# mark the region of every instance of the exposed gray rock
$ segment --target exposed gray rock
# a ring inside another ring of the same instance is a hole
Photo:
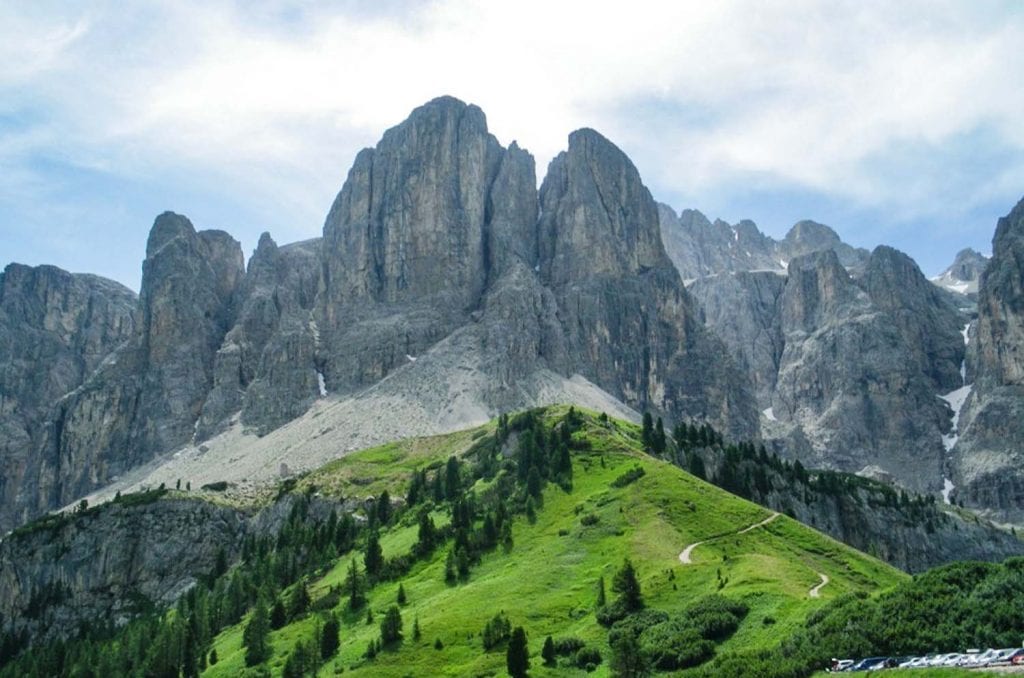
[[[38,467],[37,449],[52,404],[77,388],[108,354],[133,335],[136,323],[136,295],[117,283],[90,275],[72,274],[51,266],[29,267],[11,263],[0,276],[0,530],[22,522],[31,513],[25,503]]]
[[[501,224],[518,234],[530,230],[536,188],[518,179],[518,170],[506,166],[504,181],[495,182],[502,165],[527,162],[532,175],[532,159],[516,149],[503,149],[489,132],[481,109],[444,96],[416,109],[408,120],[386,132],[376,148],[361,151],[325,222],[323,249],[325,280],[320,329],[324,347],[324,369],[329,390],[345,393],[378,380],[461,325],[479,305],[488,281],[491,256],[488,245],[495,219],[490,207],[498,204]],[[514,212],[519,205],[527,209],[520,220]],[[494,195],[505,190],[523,195]],[[501,238],[517,240],[511,232]]]
[[[703,277],[742,271],[776,271],[784,274],[789,261],[796,257],[818,251],[831,250],[836,252],[842,265],[855,272],[862,269],[868,258],[868,251],[847,245],[830,227],[808,220],[800,221],[792,227],[783,240],[777,241],[761,232],[753,221],[743,220],[733,226],[719,219],[712,223],[698,210],[685,210],[677,217],[670,206],[659,204],[659,219],[666,250],[682,277],[689,282]]]
[[[852,279],[833,248],[794,258],[785,277],[768,272],[727,274],[703,278],[690,286],[704,308],[709,326],[726,339],[733,353],[754,374],[765,438],[782,442],[777,448],[808,466],[859,472],[866,467],[878,467],[908,488],[935,493],[942,487],[944,450],[940,433],[949,429],[949,410],[937,396],[961,385],[960,367],[964,354],[958,310],[924,278],[912,260],[891,248],[879,247],[869,256],[860,279]]]
[[[931,281],[937,285],[958,295],[962,295],[970,299],[976,299],[980,277],[987,266],[989,259],[974,249],[966,248],[957,253],[952,265]]]
[[[784,339],[781,322],[781,296],[786,284],[786,278],[773,272],[762,271],[727,274],[699,279],[690,286],[689,290],[701,304],[707,325],[728,345],[741,368],[751,376],[759,408],[763,410],[770,407],[784,347]]]
[[[171,212],[158,216],[148,240],[139,305],[140,325],[133,337],[108,356],[83,384],[56,403],[41,441],[37,468],[23,485],[21,500],[30,515],[68,503],[154,456],[192,440],[204,400],[212,385],[215,355],[233,321],[235,293],[243,272],[241,246],[223,231],[196,231],[188,220]]]
[[[149,503],[130,505],[115,503],[78,515],[33,525],[0,541],[0,612],[7,631],[24,632],[35,641],[67,638],[81,626],[99,620],[121,624],[145,610],[147,602],[167,607],[213,569],[221,550],[229,563],[238,555],[246,529],[246,516],[238,510],[201,501],[180,499],[164,499]]]
[[[206,400],[196,437],[201,441],[218,432],[228,423],[231,416],[241,411],[241,420],[260,433],[264,433],[302,414],[320,394],[316,361],[316,350],[319,338],[314,312],[321,274],[319,239],[278,247],[268,233],[263,233],[237,294],[239,311],[237,322],[225,338],[215,360],[214,387]]]
[[[1016,522],[1024,520],[1024,406],[1024,199],[1008,215],[999,220],[993,241],[993,255],[981,277],[978,295],[978,319],[970,345],[975,376],[974,388],[960,417],[961,436],[954,450],[954,481],[959,499],[972,506],[990,509],[995,517]]]
[[[756,433],[754,406],[745,378],[728,360],[724,346],[702,327],[694,305],[660,242],[657,207],[626,155],[593,130],[580,130],[570,135],[568,150],[553,159],[540,191],[541,215],[539,230],[540,275],[557,297],[573,372],[580,373],[636,408],[707,421],[737,437],[749,437]]]

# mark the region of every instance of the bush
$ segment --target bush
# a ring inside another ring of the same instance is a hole
[[[602,656],[599,650],[592,646],[586,646],[579,649],[574,656],[573,662],[576,667],[591,671],[594,669],[589,667],[595,667],[601,664],[603,660]]]
[[[645,475],[645,470],[639,466],[635,466],[635,467],[621,475],[611,482],[611,487],[618,488],[624,487],[636,481]]]
[[[585,646],[584,641],[576,637],[566,637],[553,640],[555,653],[561,656],[566,656],[574,654]]]

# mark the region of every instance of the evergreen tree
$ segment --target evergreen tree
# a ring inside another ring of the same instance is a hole
[[[702,479],[707,479],[705,464],[701,456],[695,452],[691,452],[689,455],[688,469],[691,474]]]
[[[257,602],[255,609],[243,633],[243,645],[246,649],[245,660],[246,666],[255,666],[265,661],[270,655],[270,647],[268,643],[268,637],[270,629],[269,622],[269,615],[265,601],[261,596]]]
[[[622,567],[616,574],[613,580],[612,590],[619,594],[618,601],[627,612],[633,612],[644,608],[640,586],[635,569],[628,557],[624,562]]]
[[[416,552],[422,556],[427,555],[432,552],[437,540],[437,530],[432,518],[425,508],[420,511],[419,517],[418,534],[418,541],[414,548]]]
[[[446,463],[445,474],[445,498],[451,501],[455,500],[461,494],[461,482],[459,470],[459,463],[457,457],[451,456]]]
[[[364,566],[367,577],[371,580],[375,580],[381,573],[384,563],[383,552],[379,542],[379,535],[376,530],[370,532],[367,538],[366,550],[364,556]]]
[[[438,471],[434,474],[431,488],[432,492],[431,492],[433,501],[438,504],[445,500],[445,495],[441,471]]]
[[[445,569],[445,581],[449,584],[454,584],[457,580],[456,557],[455,559],[454,547],[450,549],[446,558]]]
[[[349,607],[353,610],[357,610],[365,603],[363,579],[358,570],[355,559],[353,558],[343,586],[349,597]]]
[[[376,503],[377,513],[377,519],[381,525],[388,525],[392,517],[391,499],[389,493],[385,488]]]
[[[537,466],[531,466],[528,472],[527,479],[527,491],[530,496],[538,499],[541,495],[542,486],[540,474]]]
[[[400,583],[397,594],[397,601],[396,601],[399,606],[405,606],[407,603],[406,591],[405,593],[404,585]]]
[[[217,664],[219,659],[217,653],[216,648],[213,648],[210,652],[208,662],[209,665],[212,666]]]
[[[612,643],[612,654],[610,666],[614,675],[623,678],[637,678],[648,675],[650,671],[637,638],[633,633],[627,631],[616,636]]]
[[[380,625],[381,637],[382,642],[386,645],[396,642],[401,639],[403,625],[400,611],[398,607],[393,604],[387,611]]]
[[[322,660],[326,660],[332,657],[337,653],[340,643],[339,637],[340,633],[339,623],[337,617],[332,613],[328,617],[324,624],[320,638],[320,656]]]
[[[421,630],[418,618],[418,614],[414,619],[413,632],[413,640],[418,642],[421,638]]]
[[[663,454],[665,452],[667,445],[666,436],[663,423],[662,418],[658,416],[652,439],[652,448],[655,453],[659,455]]]
[[[277,599],[270,613],[270,629],[277,630],[286,625],[287,621],[287,614],[284,605],[280,599]]]
[[[596,607],[600,608],[606,605],[606,597],[605,582],[603,576],[598,578],[597,588],[597,592]]]
[[[645,411],[643,415],[642,424],[642,431],[641,440],[643,445],[646,450],[651,450],[654,435],[653,420],[651,413]]]
[[[556,663],[556,653],[552,637],[550,635],[546,637],[543,647],[541,655],[544,661],[544,664],[548,666],[554,666]]]
[[[524,678],[527,674],[529,667],[529,658],[526,634],[522,626],[518,626],[512,632],[508,645],[506,656],[506,664],[508,672],[512,678]]]
[[[301,580],[294,588],[289,598],[288,610],[290,619],[295,619],[304,614],[308,611],[311,601],[307,586],[305,580]]]
[[[298,640],[289,655],[283,667],[282,674],[283,678],[303,678],[315,672],[316,664],[316,659],[311,648],[302,640]]]

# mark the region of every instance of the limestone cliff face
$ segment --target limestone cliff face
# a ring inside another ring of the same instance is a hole
[[[530,257],[529,239],[536,207],[532,158],[515,148],[504,149],[489,132],[481,110],[446,96],[415,110],[407,121],[385,133],[377,148],[361,151],[325,222],[323,246],[324,302],[320,310],[326,382],[331,391],[347,392],[381,379],[410,355],[416,356],[465,322],[470,311],[478,308],[491,277],[501,272],[490,268],[514,254],[501,248],[515,242]]]
[[[91,275],[71,274],[51,266],[29,267],[11,263],[0,276],[0,528],[21,522],[26,514],[23,496],[31,493],[30,485],[38,466],[36,452],[52,404],[80,386],[105,357],[133,335],[137,320],[135,294],[117,283]]]
[[[755,397],[761,410],[771,407],[771,400],[775,387],[785,343],[781,322],[781,302],[786,283],[786,277],[770,271],[742,272],[698,279],[688,289],[700,303],[707,324],[728,345],[742,370],[749,374],[753,383]]]
[[[500,146],[479,108],[445,96],[425,104],[358,156],[328,215],[320,239],[280,247],[265,233],[245,270],[239,244],[222,231],[197,231],[185,217],[166,212],[154,222],[147,247],[136,327],[103,352],[68,389],[48,396],[34,459],[12,481],[18,514],[0,528],[69,502],[161,454],[201,443],[236,424],[261,436],[303,415],[318,398],[374,397],[400,403],[447,428],[477,423],[507,410],[570,397],[585,389],[587,402],[647,409],[670,418],[702,419],[740,438],[756,435],[757,419],[748,381],[704,327],[662,245],[656,206],[631,162],[619,149],[591,129],[571,134],[568,150],[553,162],[539,194],[533,157],[515,144]]]
[[[206,400],[197,433],[198,439],[205,439],[223,429],[239,411],[242,423],[264,433],[302,414],[320,394],[316,357],[319,334],[315,319],[315,306],[321,278],[319,239],[278,247],[268,233],[263,233],[237,294],[238,318],[216,353],[213,388]]]
[[[978,319],[970,346],[975,378],[974,389],[960,418],[961,435],[954,450],[955,470],[953,479],[958,488],[958,496],[969,505],[989,509],[999,518],[1017,521],[1024,519],[1024,476],[1021,472],[1024,446],[1024,201],[1020,201],[1008,215],[999,220],[993,241],[993,255],[980,279],[978,295]]]
[[[632,164],[620,150],[592,130],[580,130],[570,135],[568,150],[553,160],[540,191],[541,217],[539,229],[540,275],[557,297],[573,369],[637,407],[716,423],[737,436],[756,432],[753,401],[743,377],[725,356],[724,346],[703,330],[694,305],[663,248],[659,232],[657,207]]]
[[[121,624],[143,611],[146,602],[166,607],[213,570],[220,550],[230,563],[240,550],[247,527],[246,516],[237,510],[194,500],[168,499],[141,505],[110,504],[97,510],[7,536],[0,544],[0,609],[7,632],[25,632],[34,642],[67,637],[84,624],[99,620]]]
[[[131,468],[192,439],[201,408],[212,384],[215,355],[224,335],[233,322],[233,301],[243,271],[240,245],[221,231],[196,232],[189,221],[178,215],[166,213],[158,217],[149,236],[139,306],[140,325],[131,338],[108,356],[81,386],[55,403],[42,437],[37,469],[33,473],[33,483],[24,484],[22,500],[33,513],[69,502]]]
[[[687,209],[677,216],[671,207],[659,203],[659,222],[666,250],[684,280],[691,281],[710,276],[746,271],[775,271],[784,273],[790,260],[809,253],[830,250],[835,251],[843,267],[860,272],[868,258],[868,251],[847,245],[830,227],[808,220],[800,221],[794,225],[782,240],[776,240],[762,233],[754,222],[744,219],[733,226],[720,219],[713,223],[698,210]]]
[[[942,489],[945,464],[941,434],[949,428],[949,409],[936,395],[956,389],[961,383],[959,368],[965,356],[958,312],[903,253],[881,246],[870,255],[859,278],[852,278],[833,248],[794,258],[785,277],[771,272],[727,274],[701,279],[691,287],[703,306],[709,326],[725,338],[733,352],[754,374],[766,438],[784,441],[781,448],[810,466],[855,471],[879,468],[905,486],[926,493]]]

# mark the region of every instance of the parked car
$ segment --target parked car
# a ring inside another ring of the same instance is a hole
[[[832,658],[829,670],[831,672],[842,672],[847,670],[856,663],[855,660],[849,659],[842,659]]]
[[[856,663],[847,670],[852,671],[864,671],[884,668],[885,663],[888,659],[888,657],[872,657],[863,659]]]

